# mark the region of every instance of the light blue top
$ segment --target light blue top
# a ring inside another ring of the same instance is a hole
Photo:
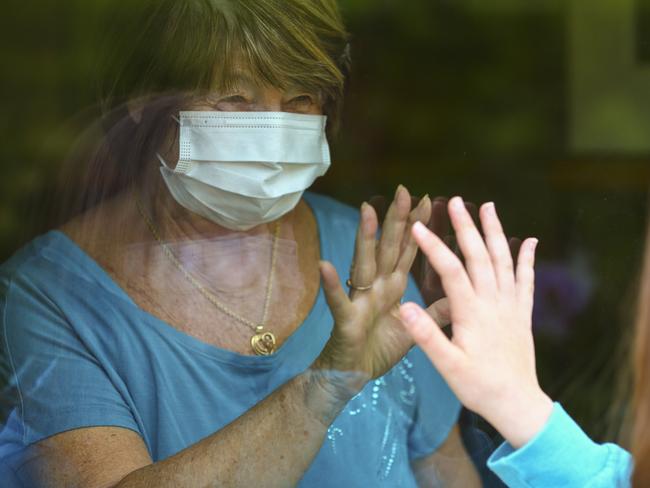
[[[153,460],[158,462],[223,428],[291,378],[307,369],[322,349],[330,334],[332,319],[321,289],[306,320],[272,357],[246,356],[212,346],[184,333],[142,310],[93,260],[63,234],[54,230],[30,243],[0,268],[0,312],[4,370],[13,394],[13,408],[0,437],[0,457],[9,475],[20,460],[20,448],[52,435],[75,428],[97,426],[118,426],[133,430],[142,437]],[[452,392],[421,351],[415,348],[385,376],[368,384],[360,394],[353,398],[329,429],[326,440],[300,485],[313,487],[416,486],[409,462],[433,452],[446,437],[456,420],[460,406]],[[307,193],[306,199],[315,213],[319,231],[322,258],[333,263],[342,277],[346,277],[351,261],[359,211],[325,197]],[[406,298],[421,301],[415,284],[410,281]]]
[[[559,404],[555,403],[551,416],[542,430],[524,446],[516,450],[507,443],[502,444],[491,456],[488,461],[488,466],[511,488],[571,488],[575,487],[588,488],[602,488],[629,487],[632,467],[632,458],[628,452],[614,444],[595,444],[569,416]]]

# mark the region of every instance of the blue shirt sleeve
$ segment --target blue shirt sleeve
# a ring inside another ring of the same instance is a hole
[[[595,444],[570,417],[559,404],[555,403],[551,416],[542,430],[524,446],[516,450],[507,443],[503,443],[488,460],[488,465],[510,488],[585,487],[594,488],[628,487],[632,466],[632,458],[628,452],[613,444]]]
[[[76,428],[95,426],[117,426],[140,432],[130,409],[104,370],[72,326],[71,321],[91,320],[91,317],[71,316],[78,313],[73,310],[63,310],[48,291],[31,280],[29,275],[17,274],[14,278],[4,278],[0,284],[0,338],[1,354],[7,358],[8,369],[3,388],[14,396],[13,409],[5,421],[0,434],[0,455],[13,445],[15,449],[32,444],[52,435]],[[39,271],[44,276],[48,271]]]

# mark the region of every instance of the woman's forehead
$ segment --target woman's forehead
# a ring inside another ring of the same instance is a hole
[[[288,80],[280,84],[272,84],[263,78],[254,76],[250,70],[243,66],[239,66],[229,74],[221,79],[214,87],[217,93],[238,90],[265,90],[272,89],[283,92],[307,91],[316,93],[321,91],[312,89],[297,82],[298,81]]]

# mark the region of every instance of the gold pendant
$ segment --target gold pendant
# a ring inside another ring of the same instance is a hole
[[[251,346],[256,355],[263,356],[267,356],[275,353],[276,347],[276,336],[271,332],[263,330],[263,326],[257,326],[257,334],[251,337]]]

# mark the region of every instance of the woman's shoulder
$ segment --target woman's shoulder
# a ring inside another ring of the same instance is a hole
[[[304,197],[305,200],[315,214],[320,225],[341,225],[350,226],[355,229],[359,221],[359,210],[349,205],[339,201],[329,196],[310,192],[305,192]]]
[[[74,251],[68,244],[67,239],[60,231],[50,231],[35,238],[16,251],[9,259],[0,265],[0,279],[3,281],[10,281],[21,276],[42,274],[47,272],[51,268],[61,266]]]
[[[28,293],[45,297],[52,299],[66,293],[70,296],[81,294],[89,295],[101,288],[110,287],[110,282],[104,279],[104,274],[100,266],[89,257],[73,240],[60,230],[52,230],[33,239],[16,252],[5,262],[0,265],[0,293],[6,301],[11,289],[19,288]]]
[[[51,231],[34,239],[21,248],[8,260],[0,266],[0,324],[6,337],[13,341],[13,345],[26,343],[25,338],[45,329],[50,336],[56,327],[62,323],[60,310],[66,302],[66,297],[74,295],[68,292],[73,289],[77,293],[88,292],[92,289],[87,282],[80,282],[69,270],[70,264],[75,262],[73,246],[61,232]]]

